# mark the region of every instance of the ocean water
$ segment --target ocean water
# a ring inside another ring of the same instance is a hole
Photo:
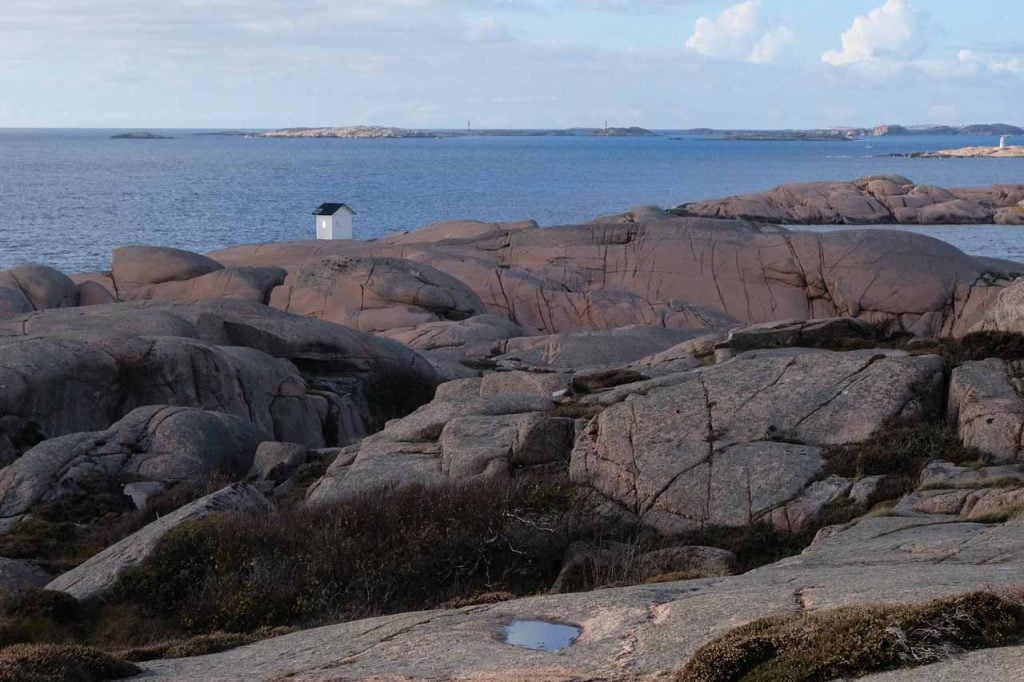
[[[368,140],[269,139],[200,135],[195,131],[153,131],[175,137],[169,140],[113,140],[118,130],[0,130],[0,269],[24,262],[42,262],[70,272],[108,267],[111,248],[134,243],[169,245],[201,252],[241,243],[312,238],[312,210],[324,201],[343,201],[357,209],[356,237],[371,238],[445,219],[508,220],[531,217],[543,225],[566,224],[624,211],[637,204],[677,205],[684,202],[768,188],[785,182],[856,178],[872,174],[902,174],[918,182],[952,186],[985,185],[997,182],[1024,182],[1024,159],[905,159],[881,155],[976,144],[994,144],[995,139],[967,137],[898,137],[842,142],[738,142],[695,137],[621,138],[546,137]],[[925,228],[978,254],[1024,260],[1020,228]]]

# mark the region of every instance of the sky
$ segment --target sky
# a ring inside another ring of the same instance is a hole
[[[1024,123],[1024,44],[1019,37],[1024,11],[1021,0],[533,0],[1,0],[0,5],[0,127],[260,128],[373,124],[423,128],[477,127],[550,128],[611,125],[656,128],[805,128],[901,124]]]

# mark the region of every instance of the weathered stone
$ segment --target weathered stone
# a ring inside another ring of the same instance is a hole
[[[263,480],[279,483],[287,478],[302,464],[306,461],[307,450],[303,445],[295,443],[269,442],[259,443],[255,453],[250,475]]]
[[[865,441],[888,420],[897,417],[916,418],[935,413],[935,401],[942,396],[943,359],[933,356],[884,355],[869,351],[842,353],[814,351],[767,355],[745,354],[730,362],[607,392],[614,402],[586,427],[574,446],[571,474],[575,482],[590,486],[658,528],[679,530],[705,523],[744,525],[758,520],[798,495],[822,469],[821,446]],[[779,437],[806,445],[773,441]]]
[[[189,302],[229,299],[244,300],[265,303],[269,300],[271,290],[284,282],[287,272],[281,268],[269,267],[232,267],[219,269],[191,279],[162,282],[146,286],[134,287],[121,291],[121,300],[128,301],[147,300]]]
[[[1024,484],[1024,465],[987,466],[983,467],[959,466],[948,462],[936,460],[928,463],[924,468],[920,476],[919,489],[958,489],[981,488],[1003,483],[1018,481]]]
[[[121,573],[126,569],[141,564],[154,550],[162,538],[180,525],[220,512],[268,513],[271,507],[262,494],[253,488],[243,484],[234,484],[197,500],[155,521],[96,555],[77,567],[61,575],[47,585],[45,589],[65,592],[81,601],[89,601],[102,598],[115,586]]]
[[[168,489],[168,484],[158,481],[139,481],[126,484],[123,489],[124,495],[130,498],[136,509],[145,511],[147,509],[151,500]]]
[[[841,317],[809,320],[785,320],[762,323],[731,331],[728,337],[728,345],[735,352],[765,348],[806,347],[842,349],[843,344],[854,342],[880,341],[878,330],[868,322],[854,318]]]
[[[1024,401],[1015,385],[1011,376],[1011,365],[1002,360],[993,358],[976,362],[967,362],[953,370],[950,382],[948,413],[950,421],[956,423],[961,440],[965,446],[978,449],[997,462],[1009,462],[1021,459],[1024,452],[1022,441],[1024,434]]]
[[[334,322],[367,331],[386,331],[414,327],[441,320],[462,320],[485,312],[484,306],[476,294],[457,279],[426,264],[388,257],[328,256],[302,264],[301,268],[289,274],[284,284],[272,292],[270,304],[283,310]]]
[[[138,287],[172,281],[189,280],[223,268],[221,264],[205,256],[175,248],[150,246],[127,246],[114,249],[112,257],[111,274],[119,297],[130,289]]]
[[[771,512],[771,520],[774,527],[781,531],[796,533],[813,526],[820,518],[823,512],[831,505],[842,500],[846,500],[852,489],[853,481],[837,476],[830,476],[823,480],[813,482],[794,500]]]
[[[474,236],[399,246],[378,242],[305,242],[239,247],[215,253],[217,259],[230,266],[275,266],[287,269],[292,277],[326,257],[368,259],[387,257],[425,263],[454,277],[479,297],[487,311],[517,323],[529,333],[547,334],[606,329],[638,324],[694,331],[719,329],[783,319],[807,319],[846,316],[874,322],[892,321],[896,327],[924,336],[963,334],[979,322],[988,307],[1013,276],[1024,274],[1024,265],[968,256],[946,243],[922,235],[875,229],[825,233],[794,232],[732,220],[678,218],[641,223],[590,225],[504,231],[487,230]],[[391,335],[402,325],[419,326],[419,321],[404,313],[405,320],[388,320]],[[284,306],[285,291],[273,304]]]
[[[893,223],[931,224],[967,224],[992,222],[996,208],[1013,206],[1024,191],[1024,187],[1012,185],[1013,191],[961,189],[950,190],[926,185],[915,185],[908,179],[898,176],[863,178],[853,182],[820,182],[788,184],[766,191],[683,205],[672,212],[681,215],[722,218],[736,218],[784,224],[870,224]]]
[[[4,558],[0,557],[0,598],[28,589],[41,588],[51,581],[53,577],[45,571],[27,562]]]
[[[7,272],[15,281],[35,310],[70,307],[78,305],[78,290],[76,285],[68,276],[53,268],[41,265],[23,265],[12,268]]]
[[[262,434],[249,422],[231,415],[189,408],[158,406],[139,407],[105,431],[76,433],[44,441],[0,471],[0,519],[16,518],[30,511],[37,504],[55,500],[77,489],[81,481],[97,477],[115,481],[129,475],[163,482],[204,481],[219,473],[240,477],[248,471]]]
[[[603,331],[583,332],[537,337],[522,337],[510,339],[503,344],[502,353],[494,358],[501,366],[514,367],[581,370],[625,365],[662,351],[694,336],[694,334],[658,327],[635,326]]]

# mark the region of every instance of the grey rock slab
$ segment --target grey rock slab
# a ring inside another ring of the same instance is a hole
[[[176,528],[187,522],[197,520],[218,512],[241,512],[254,514],[269,513],[272,507],[256,489],[244,484],[234,484],[193,502],[153,522],[96,555],[77,567],[59,576],[46,585],[46,589],[64,592],[83,602],[101,598],[115,586],[122,571],[130,567],[137,566],[150,556],[162,538]]]

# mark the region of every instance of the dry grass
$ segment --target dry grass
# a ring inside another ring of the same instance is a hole
[[[140,673],[140,669],[132,663],[117,658],[94,648],[72,645],[38,644],[17,644],[0,649],[0,682],[95,682],[120,679]]]
[[[502,591],[523,594],[546,588],[557,573],[561,558],[573,534],[571,490],[559,483],[536,481],[532,483],[453,485],[432,488],[416,487],[370,493],[345,502],[284,510],[272,516],[227,515],[184,526],[167,538],[144,565],[123,575],[116,601],[140,605],[157,616],[172,618],[187,632],[251,632],[263,627],[342,620],[431,607],[476,593]]]
[[[872,503],[899,497],[916,488],[922,469],[930,460],[942,460],[960,464],[984,460],[984,455],[978,451],[963,446],[954,427],[943,422],[916,422],[892,421],[862,443],[831,447],[825,452],[826,464],[824,475],[836,475],[856,479],[873,475],[888,476],[886,486]]]
[[[1018,600],[990,593],[979,592],[935,601],[921,605],[890,605],[846,607],[822,612],[770,617],[742,626],[700,648],[677,676],[678,682],[806,682],[864,675],[871,672],[936,662],[960,651],[1005,645],[1019,640],[1024,633],[1024,608]]]

